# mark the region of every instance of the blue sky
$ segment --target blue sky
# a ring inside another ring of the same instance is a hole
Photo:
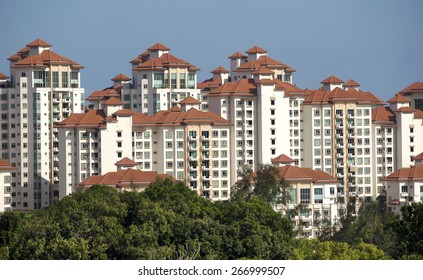
[[[346,1],[338,0],[316,0],[219,1],[180,0],[176,1],[131,1],[127,0],[113,1],[84,0],[62,1],[39,1],[3,0],[1,6],[0,72],[9,74],[7,58],[36,38],[41,38],[52,44],[54,51],[76,61],[86,67],[82,72],[82,84],[87,94],[111,85],[110,79],[120,73],[131,76],[130,61],[147,48],[158,42],[168,45],[174,55],[190,62],[202,70],[198,72],[199,82],[211,76],[210,71],[220,65],[229,68],[228,56],[237,51],[243,52],[253,46],[258,45],[269,51],[269,56],[295,68],[294,81],[298,87],[313,89],[320,87],[320,81],[332,74],[346,81],[351,78],[360,83],[363,90],[370,91],[386,101],[400,90],[415,81],[423,81],[423,1],[363,0]]]

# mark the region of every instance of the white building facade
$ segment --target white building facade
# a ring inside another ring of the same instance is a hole
[[[2,138],[1,136],[2,158],[10,162],[16,169],[12,174],[12,208],[26,210],[37,209],[49,206],[51,202],[58,198],[58,161],[58,144],[57,131],[53,128],[53,124],[69,116],[73,113],[82,111],[84,93],[84,89],[80,87],[80,71],[83,67],[77,63],[52,51],[51,44],[39,39],[28,44],[14,55],[8,58],[10,62],[10,80],[6,81],[0,91]]]

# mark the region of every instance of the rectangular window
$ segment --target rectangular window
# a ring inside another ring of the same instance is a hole
[[[59,87],[59,73],[57,71],[53,71],[55,72],[52,72],[52,81],[53,87]]]
[[[62,86],[63,88],[67,88],[68,86],[68,72],[62,72]]]
[[[153,87],[156,88],[164,88],[164,73],[154,73],[153,76]]]
[[[179,76],[180,87],[181,89],[185,89],[186,88],[186,84],[185,73],[180,73]]]
[[[300,203],[309,204],[310,202],[310,190],[308,189],[300,189]]]
[[[176,88],[177,86],[177,80],[176,73],[171,73],[171,88]]]
[[[78,88],[79,86],[78,72],[71,72],[71,87],[74,88]]]

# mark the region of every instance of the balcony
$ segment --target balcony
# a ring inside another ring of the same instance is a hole
[[[343,115],[339,114],[336,114],[336,118],[341,119],[343,118]]]
[[[408,195],[408,193],[406,192],[402,192],[401,195],[401,197],[407,197]]]
[[[197,150],[196,146],[191,146],[190,144],[189,149],[190,151],[194,151]]]
[[[190,161],[197,161],[197,157],[191,156],[189,158]]]
[[[194,166],[190,165],[189,168],[190,171],[196,171],[197,170],[197,166]]]
[[[202,146],[202,150],[209,150],[210,148],[210,146]]]
[[[345,146],[342,144],[338,144],[340,143],[336,144],[336,147],[338,148],[342,148]]]
[[[202,180],[205,181],[209,181],[210,179],[210,177],[208,176],[202,176]]]
[[[348,138],[354,138],[355,136],[355,134],[348,134]]]
[[[353,143],[348,143],[348,148],[355,148],[355,144]]]
[[[339,158],[343,158],[344,156],[344,154],[342,153],[338,154],[336,154],[336,157]]]
[[[350,123],[346,126],[350,129],[355,127],[355,124],[351,123]]]
[[[192,181],[197,181],[197,177],[191,176],[189,176],[189,180]]]
[[[336,137],[339,138],[343,138],[343,134],[336,134]]]
[[[337,167],[339,168],[343,168],[344,167],[344,163],[337,163]]]
[[[342,129],[343,128],[343,124],[341,124],[337,123],[336,126],[337,129]]]
[[[196,136],[188,136],[188,140],[191,141],[196,141]]]

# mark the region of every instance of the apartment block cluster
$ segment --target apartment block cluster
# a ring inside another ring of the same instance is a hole
[[[334,76],[324,79],[318,89],[301,89],[294,84],[295,69],[269,56],[268,52],[259,46],[254,46],[243,53],[236,52],[228,57],[229,70],[217,65],[209,79],[201,82],[197,81],[198,67],[171,54],[171,49],[160,43],[153,45],[130,61],[131,78],[121,73],[114,77],[110,86],[89,94],[87,98],[80,84],[81,65],[54,52],[48,42],[37,39],[10,57],[10,77],[0,73],[1,139],[1,154],[0,173],[4,172],[4,192],[0,192],[1,211],[14,209],[27,210],[43,208],[83,187],[89,187],[93,182],[111,185],[119,189],[127,190],[129,185],[145,185],[159,177],[169,177],[185,182],[188,187],[213,201],[229,199],[240,170],[247,165],[256,171],[261,164],[273,164],[280,168],[281,177],[289,181],[292,187],[290,209],[297,209],[299,205],[308,205],[293,219],[297,226],[303,226],[306,236],[314,236],[319,233],[312,225],[317,217],[325,217],[335,225],[340,215],[340,205],[353,195],[359,202],[375,200],[380,194],[387,195],[388,206],[396,212],[404,203],[423,200],[423,172],[419,154],[423,152],[423,143],[415,138],[423,133],[423,82],[413,83],[385,102],[370,92],[361,90],[359,83],[351,79],[346,82]]]

